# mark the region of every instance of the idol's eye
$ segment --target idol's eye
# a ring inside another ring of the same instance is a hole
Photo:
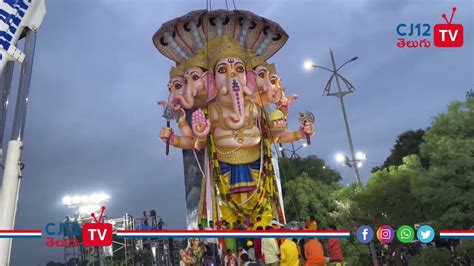
[[[237,65],[236,71],[239,73],[243,73],[245,70],[243,66],[239,65],[238,67]]]
[[[178,83],[175,84],[175,89],[179,90],[180,89],[182,88],[182,85]]]
[[[275,85],[276,83],[276,78],[273,78],[270,80],[272,85]]]
[[[199,79],[199,76],[197,75],[192,75],[193,82],[194,81],[195,81]]]
[[[226,72],[227,70],[225,66],[222,66],[218,68],[217,72],[221,74],[227,73]]]
[[[265,76],[265,71],[260,71],[262,72],[259,72],[258,76],[263,79]]]

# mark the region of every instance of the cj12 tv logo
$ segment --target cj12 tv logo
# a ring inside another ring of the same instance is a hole
[[[395,30],[400,38],[397,39],[397,47],[402,48],[427,48],[431,46],[430,36],[433,36],[432,41],[435,47],[450,48],[463,47],[464,31],[462,24],[454,24],[452,23],[454,15],[456,11],[456,7],[453,7],[450,19],[448,20],[446,14],[442,14],[442,18],[447,22],[444,24],[435,24],[433,28],[430,23],[409,23],[411,24],[399,23]]]
[[[45,246],[50,247],[57,247],[80,246],[80,245],[92,247],[112,246],[112,224],[108,223],[102,223],[102,218],[105,208],[106,207],[101,207],[101,212],[98,220],[93,212],[91,216],[95,221],[91,223],[86,223],[81,227],[78,222],[66,221],[68,222],[61,222],[57,227],[55,223],[48,223],[45,227],[46,234],[50,236],[46,238]],[[60,237],[58,239],[53,236]]]

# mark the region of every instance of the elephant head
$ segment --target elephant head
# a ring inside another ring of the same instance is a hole
[[[203,77],[208,93],[208,100],[215,100],[222,106],[230,107],[232,109],[228,112],[223,112],[223,116],[225,125],[233,130],[237,130],[243,127],[245,122],[245,107],[244,102],[246,96],[251,96],[253,92],[249,87],[247,75],[251,76],[254,73],[247,73],[245,67],[244,61],[237,57],[227,57],[217,61],[214,68],[214,73],[206,72]]]
[[[274,91],[278,91],[281,95],[279,100],[277,103],[278,109],[279,109],[286,115],[284,116],[288,115],[288,110],[293,101],[297,99],[298,95],[294,94],[292,94],[287,97],[285,94],[285,89],[281,84],[281,78],[276,74],[271,72],[270,76],[270,80]]]
[[[185,71],[184,76],[186,83],[186,92],[181,103],[186,109],[195,108],[202,108],[206,106],[207,102],[207,94],[204,82],[203,77],[204,72],[202,68],[198,67],[191,67]]]
[[[170,93],[169,98],[169,103],[172,104],[175,110],[182,108],[180,107],[184,107],[186,108],[184,104],[182,103],[187,103],[185,100],[184,96],[186,91],[186,83],[184,77],[180,76],[175,76],[170,79],[170,80],[168,84],[168,88]]]
[[[256,102],[263,106],[269,103],[276,103],[281,100],[282,95],[282,91],[276,89],[272,83],[270,78],[270,74],[266,66],[262,65],[258,65],[254,70],[256,75],[255,80],[256,78]]]

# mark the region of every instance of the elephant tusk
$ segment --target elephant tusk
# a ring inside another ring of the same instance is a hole
[[[223,95],[227,95],[228,91],[226,87],[224,86],[222,86],[220,93]]]

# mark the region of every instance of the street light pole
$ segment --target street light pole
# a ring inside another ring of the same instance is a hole
[[[334,77],[335,76],[338,93],[326,94],[329,96],[335,96],[339,98],[343,115],[347,134],[351,153],[353,163],[354,162],[356,162],[355,153],[351,134],[348,122],[348,120],[347,116],[343,99],[344,96],[352,92],[353,91],[348,91],[343,93],[340,86],[339,76],[338,75],[334,55],[331,49],[330,48],[330,53],[332,62],[333,70],[332,69]],[[358,184],[361,185],[361,180],[357,163],[355,163],[354,168]]]

